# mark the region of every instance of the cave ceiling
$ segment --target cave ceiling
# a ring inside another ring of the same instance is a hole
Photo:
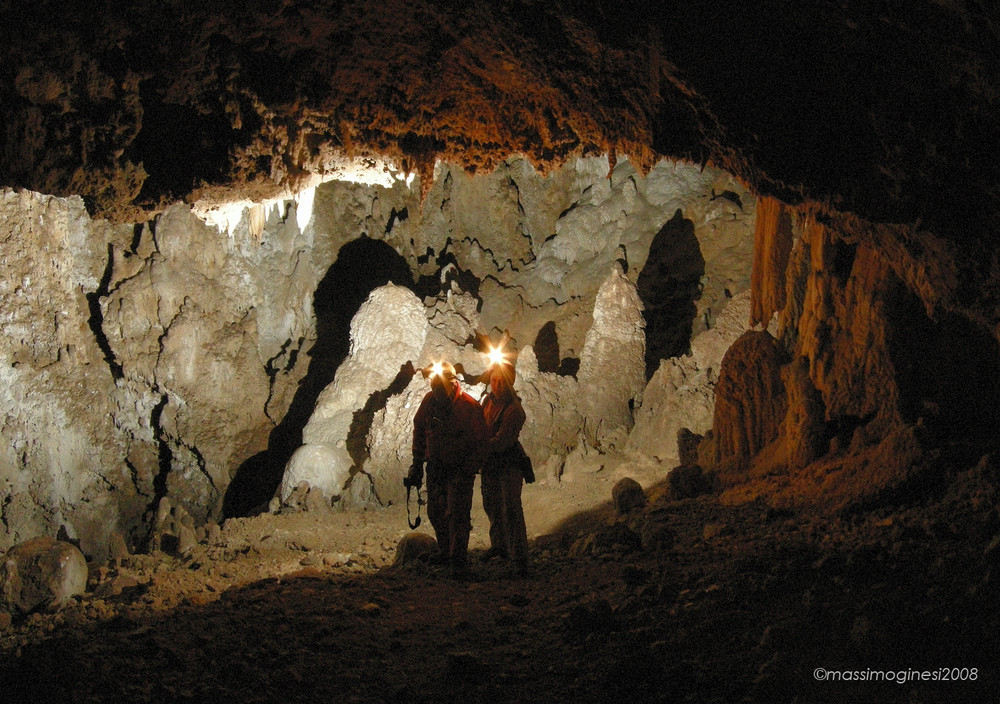
[[[157,4],[42,0],[30,3],[5,3],[0,41],[0,111],[3,121],[0,184],[60,195],[82,195],[92,215],[122,222],[143,221],[176,200],[270,197],[294,189],[341,158],[382,158],[429,184],[436,160],[450,161],[472,172],[489,172],[511,155],[524,155],[542,172],[578,155],[607,153],[645,170],[664,156],[727,168],[759,194],[773,194],[791,203],[810,201],[877,222],[917,224],[953,241],[986,242],[1000,221],[997,119],[1000,91],[1000,14],[975,2],[741,2],[624,4],[610,2],[487,2],[242,0],[172,1]]]

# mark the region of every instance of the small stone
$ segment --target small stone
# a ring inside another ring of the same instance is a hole
[[[182,523],[178,532],[178,539],[177,552],[182,555],[188,553],[197,543],[196,533],[192,527]]]
[[[350,561],[351,557],[349,554],[337,553],[331,553],[323,557],[323,564],[326,566],[334,567],[346,564]]]
[[[672,549],[675,542],[675,536],[673,531],[665,524],[650,520],[643,523],[639,531],[643,549],[651,551],[656,550],[663,551]]]
[[[723,523],[708,523],[703,528],[702,536],[704,540],[709,540],[723,534],[726,530],[727,526]]]
[[[615,510],[618,515],[624,515],[635,509],[643,508],[646,504],[646,497],[640,484],[635,480],[629,477],[625,477],[618,481],[612,489],[612,497]]]
[[[168,518],[171,514],[171,504],[169,499],[167,496],[163,496],[158,503],[156,518],[156,527],[161,529],[165,527],[165,524]]]
[[[438,552],[437,541],[427,533],[417,532],[410,532],[403,536],[397,545],[393,565],[398,566],[412,563],[418,560],[425,561]]]
[[[292,541],[290,547],[298,549],[306,552],[310,552],[316,550],[319,542],[317,538],[313,536],[303,535]]]
[[[692,498],[712,492],[713,486],[712,480],[698,464],[677,465],[668,475],[668,485],[671,498],[676,499]]]
[[[317,487],[311,487],[307,493],[303,502],[305,510],[314,513],[329,513],[332,509],[331,502],[325,496],[322,490]]]
[[[698,448],[703,436],[694,433],[686,428],[682,428],[678,431],[677,442],[677,448],[681,465],[695,465],[698,461]]]

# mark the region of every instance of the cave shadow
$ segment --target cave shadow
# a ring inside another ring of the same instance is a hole
[[[359,475],[368,479],[372,494],[379,505],[385,505],[375,490],[374,477],[363,469],[370,456],[367,443],[368,435],[377,412],[384,409],[390,397],[403,393],[417,373],[412,361],[408,360],[400,366],[398,373],[387,388],[374,391],[370,394],[364,406],[354,412],[346,441],[346,448],[353,462],[350,475],[344,488],[345,491],[349,491],[353,483],[359,479]]]
[[[976,613],[995,614],[996,594],[956,595],[943,605],[919,552],[885,561],[887,553],[864,542],[828,545],[819,534],[784,529],[794,512],[767,513],[762,503],[728,506],[699,499],[679,499],[650,505],[648,514],[686,538],[678,546],[652,554],[628,550],[614,562],[603,556],[561,557],[528,579],[511,579],[490,568],[477,567],[476,587],[444,577],[444,568],[419,563],[359,575],[325,574],[314,568],[234,586],[206,604],[193,595],[168,611],[129,609],[128,604],[144,596],[142,583],[107,599],[117,613],[85,630],[70,626],[0,661],[0,681],[31,683],[10,701],[65,701],[99,694],[113,700],[164,701],[209,699],[311,701],[360,683],[358,701],[449,701],[453,699],[500,702],[543,702],[567,682],[604,670],[615,675],[588,679],[592,694],[576,701],[654,701],[650,693],[667,692],[674,701],[789,701],[806,693],[808,701],[828,701],[829,684],[809,679],[816,664],[837,668],[941,667],[942,662],[982,668],[999,641],[992,616],[975,620]],[[980,669],[978,681],[922,684],[920,701],[953,701],[935,696],[960,688],[961,701],[987,701],[991,678]],[[609,503],[569,518],[561,528],[576,534],[609,530]],[[880,682],[877,700],[910,703],[915,688]],[[872,688],[837,681],[841,701],[871,701]],[[720,533],[721,541],[702,537],[704,520],[754,530],[746,536],[736,530]],[[444,640],[455,653],[426,657],[426,647]],[[976,576],[989,574],[988,556],[974,566]],[[649,656],[654,648],[670,652],[669,659]],[[511,673],[505,678],[482,677],[483,672]]]
[[[555,321],[550,320],[539,329],[533,344],[540,372],[553,373],[563,376],[571,376],[575,377],[579,369],[580,363],[579,358],[569,357],[561,358],[557,331]]]
[[[694,320],[697,314],[695,303],[701,296],[701,280],[705,272],[705,261],[700,249],[692,220],[684,218],[681,209],[677,209],[673,217],[663,225],[652,241],[646,262],[638,276],[636,284],[643,307],[642,315],[645,321],[646,349],[645,355],[646,379],[650,379],[659,366],[661,360],[689,353]]]
[[[316,341],[307,353],[309,360],[306,374],[301,381],[286,414],[270,434],[267,449],[247,459],[235,472],[223,500],[223,518],[250,515],[260,512],[272,498],[280,483],[286,463],[302,442],[302,432],[313,412],[318,396],[333,379],[337,369],[349,352],[351,320],[373,289],[391,282],[413,288],[413,277],[407,262],[388,243],[363,235],[342,246],[334,263],[318,284],[314,293],[313,306],[316,323]]]
[[[886,303],[889,325],[888,338],[890,355],[899,384],[899,408],[906,423],[919,423],[932,440],[941,445],[967,445],[974,459],[987,452],[995,452],[1000,438],[1000,415],[997,411],[997,400],[1000,396],[1000,369],[995,361],[1000,358],[1000,344],[987,329],[957,314],[947,311],[937,311],[932,319],[928,316],[921,301],[900,282],[889,291]]]

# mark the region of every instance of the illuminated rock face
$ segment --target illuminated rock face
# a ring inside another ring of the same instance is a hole
[[[587,334],[581,356],[578,398],[568,400],[581,409],[583,418],[582,435],[589,446],[600,449],[615,447],[622,448],[633,425],[632,409],[640,401],[645,382],[644,370],[645,340],[639,297],[635,286],[616,266],[598,291],[593,313],[593,324]]]
[[[352,502],[393,499],[409,460],[410,418],[427,384],[398,377],[401,365],[450,358],[474,374],[483,362],[469,342],[477,331],[511,330],[514,347],[526,352],[518,383],[533,421],[524,436],[535,460],[568,454],[583,441],[596,448],[623,447],[645,383],[640,366],[643,322],[635,287],[659,231],[680,210],[705,261],[701,296],[690,302],[693,331],[712,324],[729,291],[747,287],[755,205],[743,188],[723,171],[664,161],[643,177],[623,160],[608,179],[608,158],[578,159],[546,177],[516,158],[491,175],[473,176],[442,164],[421,208],[419,182],[392,181],[387,187],[328,181],[301,198],[238,209],[209,226],[187,206],[175,205],[145,226],[116,226],[89,218],[81,202],[6,191],[3,195],[7,335],[3,351],[7,417],[0,432],[5,442],[0,478],[9,492],[2,537],[7,544],[65,526],[89,554],[99,554],[111,532],[121,529],[138,546],[162,495],[183,507],[197,522],[220,517],[236,480],[259,485],[248,509],[290,492],[304,479]],[[551,331],[552,370],[532,370],[529,351],[546,325]],[[357,309],[371,288],[392,279],[398,302]],[[743,193],[743,208],[711,195],[725,189]],[[279,488],[285,466],[301,445],[294,471]]]
[[[777,438],[779,424],[783,421],[786,410],[785,392],[780,377],[784,354],[778,342],[767,332],[749,331],[739,338],[727,352],[722,362],[723,372],[716,387],[715,413],[713,427],[717,428],[716,445],[716,463],[723,465],[730,462],[739,469],[747,469],[750,461],[768,444]]]
[[[681,453],[678,447],[678,434],[685,429],[697,435],[704,435],[712,429],[715,406],[715,389],[723,356],[735,340],[747,330],[750,310],[750,291],[746,291],[730,301],[717,318],[715,327],[700,333],[691,342],[691,354],[662,360],[656,372],[644,390],[641,406],[635,410],[635,426],[630,435],[627,447],[629,451],[647,454],[672,467],[681,464]]]
[[[526,443],[534,453],[572,451],[583,421],[559,402],[578,384],[600,285],[619,261],[644,305],[647,388],[629,446],[672,458],[675,429],[652,409],[686,409],[680,427],[705,428],[715,370],[693,348],[700,332],[715,330],[727,301],[751,287],[750,322],[769,327],[785,356],[777,371],[790,412],[783,419],[751,403],[729,420],[765,413],[776,438],[763,449],[719,426],[714,439],[761,470],[819,472],[824,485],[847,496],[864,482],[879,487],[905,476],[923,436],[977,441],[995,434],[999,375],[1000,283],[996,81],[995,22],[972,3],[916,3],[868,10],[857,4],[785,8],[731,1],[658,7],[641,16],[600,3],[473,4],[445,14],[425,0],[380,5],[372,23],[369,3],[244,3],[235,14],[209,0],[178,12],[152,4],[104,17],[80,3],[23,3],[13,10],[2,52],[0,185],[66,196],[66,200],[6,190],[0,193],[1,287],[0,424],[0,547],[63,526],[95,552],[115,525],[138,538],[159,497],[170,494],[197,517],[218,514],[236,478],[258,473],[257,484],[273,489],[317,398],[346,354],[346,321],[331,326],[322,294],[346,246],[367,234],[398,255],[424,298],[446,264],[455,263],[456,289],[477,299],[475,317],[460,305],[429,319],[436,352],[465,349],[459,335],[467,324],[511,331],[524,355],[519,388],[535,409]],[[391,427],[416,386],[369,407],[373,464],[392,467],[403,429]],[[621,400],[640,398],[631,380],[613,400],[616,427],[629,427]],[[202,224],[179,200],[227,225],[224,234]],[[245,212],[224,215],[216,207],[232,199],[254,204]],[[659,247],[663,229],[684,247]],[[377,494],[381,473],[372,465],[370,490]],[[587,442],[606,442],[590,423]],[[649,445],[660,427],[665,446]]]

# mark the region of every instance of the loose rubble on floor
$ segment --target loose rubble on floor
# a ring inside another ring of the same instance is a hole
[[[894,701],[905,702],[985,701],[995,689],[1000,597],[996,574],[1000,535],[992,462],[982,463],[930,497],[829,515],[773,508],[761,501],[728,506],[726,493],[689,496],[690,476],[648,487],[638,501],[632,482],[617,482],[599,507],[572,516],[531,541],[531,573],[522,579],[504,562],[482,560],[484,543],[473,535],[473,579],[453,581],[445,569],[423,561],[432,534],[411,538],[402,505],[366,512],[290,513],[232,520],[204,534],[183,554],[124,554],[91,568],[87,589],[54,612],[41,610],[0,620],[0,676],[6,701],[310,701],[385,702],[414,701],[575,702]],[[866,671],[909,680],[857,681]],[[402,538],[408,556],[396,555]]]

